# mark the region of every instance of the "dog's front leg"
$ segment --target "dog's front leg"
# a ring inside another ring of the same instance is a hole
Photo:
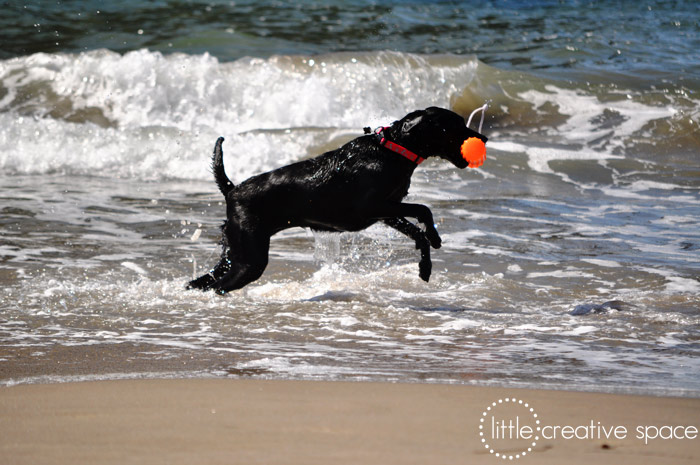
[[[431,274],[432,264],[430,257],[430,245],[424,232],[422,231],[415,225],[401,216],[400,218],[393,218],[385,219],[384,223],[409,237],[415,241],[416,246],[421,252],[421,259],[419,263],[419,275],[424,281],[428,282]]]
[[[433,248],[438,249],[441,247],[441,239],[435,227],[432,212],[427,206],[421,204],[401,203],[392,203],[379,206],[375,208],[375,218],[383,220],[391,218],[397,218],[408,217],[415,218],[426,226],[425,235]]]

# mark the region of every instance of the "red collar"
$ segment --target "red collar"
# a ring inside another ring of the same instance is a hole
[[[413,152],[400,145],[386,139],[383,134],[383,131],[389,127],[380,127],[375,130],[375,134],[379,139],[380,144],[388,149],[393,151],[406,158],[417,165],[421,164],[426,159],[421,157]]]

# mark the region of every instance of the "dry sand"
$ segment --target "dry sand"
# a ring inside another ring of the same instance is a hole
[[[480,419],[491,402],[505,401],[493,408],[494,418],[520,417],[521,423],[534,420],[522,405],[509,401],[514,398],[527,402],[552,437],[555,427],[578,426],[579,437],[589,433],[591,421],[607,428],[626,426],[628,435],[621,439],[539,439],[531,452],[511,462],[526,464],[700,464],[700,437],[680,439],[652,439],[646,446],[643,439],[636,439],[637,427],[650,425],[674,427],[676,436],[693,436],[693,427],[700,426],[700,399],[658,397],[445,385],[295,381],[211,380],[144,380],[89,382],[43,385],[28,385],[0,388],[0,464],[213,464],[217,463],[354,464],[421,464],[504,463],[494,452],[515,455],[527,448],[529,440],[493,441],[493,455],[480,440]]]

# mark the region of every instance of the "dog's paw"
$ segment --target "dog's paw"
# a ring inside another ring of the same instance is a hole
[[[427,237],[429,241],[431,246],[435,249],[439,249],[441,246],[442,241],[439,235],[435,229],[430,229],[426,231],[426,237]]]
[[[220,287],[215,287],[217,288],[214,288],[215,293],[222,296],[226,295],[229,292],[225,289]]]
[[[204,291],[208,290],[215,281],[214,277],[210,274],[207,274],[200,277],[189,282],[186,286],[186,290],[198,289]]]
[[[431,276],[432,266],[432,262],[429,260],[421,260],[419,263],[419,274],[420,278],[426,282],[429,282],[430,274]]]

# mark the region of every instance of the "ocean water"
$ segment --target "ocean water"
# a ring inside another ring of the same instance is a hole
[[[128,377],[188,377],[193,376],[437,382],[700,396],[700,8],[696,2],[347,2],[199,1],[135,2],[5,2],[0,20],[0,384]],[[416,109],[437,104],[465,115],[485,102],[490,105],[483,131],[489,138],[487,162],[479,169],[460,170],[432,158],[415,171],[408,201],[427,204],[433,211],[444,246],[433,253],[433,276],[428,284],[418,279],[418,253],[408,239],[378,224],[357,234],[324,234],[292,228],[273,237],[269,268],[259,281],[224,297],[184,289],[185,282],[215,265],[224,206],[208,167],[215,138],[225,136],[225,169],[234,181],[333,149],[362,134],[362,127],[385,125]]]

